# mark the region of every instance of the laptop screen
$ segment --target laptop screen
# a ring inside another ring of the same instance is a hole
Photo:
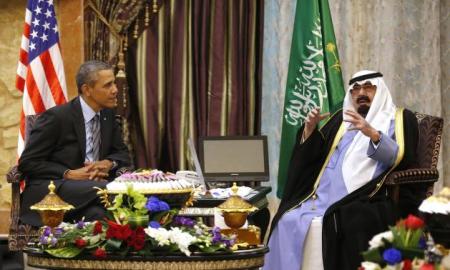
[[[269,181],[269,171],[267,151],[267,136],[221,136],[219,137],[204,137],[200,138],[200,157],[202,170],[205,181]]]

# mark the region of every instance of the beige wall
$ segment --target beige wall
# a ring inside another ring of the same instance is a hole
[[[61,0],[55,1],[56,5],[56,12],[58,15],[58,20],[60,31],[60,41],[65,71],[69,100],[77,95],[75,79],[75,75],[80,65],[84,59],[84,48],[83,15],[83,0]]]
[[[10,167],[16,163],[17,142],[19,126],[19,118],[22,101],[20,92],[15,89],[15,77],[17,66],[20,45],[24,22],[26,0],[16,0],[12,1],[0,1],[0,57],[1,61],[0,70],[0,186],[0,219],[4,220],[9,217],[9,212],[11,200],[11,189],[9,184],[7,184],[5,175]],[[69,99],[73,97],[77,94],[74,79],[74,75],[83,58],[83,39],[82,14],[83,0],[61,0],[55,2],[56,9],[60,31],[60,38],[66,75]],[[6,233],[9,222],[0,222],[0,233]]]
[[[6,183],[6,179],[5,175],[10,167],[16,162],[16,156],[19,118],[21,107],[21,95],[15,88],[15,75],[17,67],[19,49],[24,22],[26,0],[20,0],[16,1],[0,1],[0,57],[2,64],[0,68],[0,166],[0,203],[0,219],[9,218],[9,211],[11,199],[11,192],[10,185]],[[4,226],[6,222],[0,222],[0,233],[4,233],[6,228]]]

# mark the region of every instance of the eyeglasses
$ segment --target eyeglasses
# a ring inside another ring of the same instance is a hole
[[[351,92],[355,91],[358,92],[362,89],[364,89],[366,91],[371,91],[376,89],[376,86],[371,84],[362,84],[364,85],[355,84],[352,89],[350,89]]]

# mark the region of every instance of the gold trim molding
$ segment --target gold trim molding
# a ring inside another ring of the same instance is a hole
[[[158,270],[212,270],[235,269],[245,269],[249,268],[260,267],[264,265],[264,256],[263,252],[259,257],[244,259],[215,260],[195,261],[137,261],[115,260],[87,260],[65,259],[41,257],[28,253],[28,265],[34,267],[58,269],[68,268],[73,269],[109,269],[113,270],[122,269],[135,269]]]

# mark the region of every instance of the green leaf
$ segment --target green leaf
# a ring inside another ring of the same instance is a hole
[[[117,209],[122,206],[123,200],[123,194],[120,194],[116,195],[113,202],[113,206],[108,208],[108,210],[112,210],[113,211]]]
[[[128,217],[128,222],[131,226],[131,227],[135,229],[136,228],[139,226],[144,227],[144,228],[148,226],[149,220],[149,219],[148,215],[137,215],[133,214],[129,216]]]
[[[130,249],[130,247],[127,247],[125,250],[119,251],[119,256],[124,257],[127,255]]]
[[[99,246],[104,242],[102,241],[100,241],[96,243],[85,247],[85,249],[93,249]]]
[[[44,251],[47,252],[47,253],[55,257],[62,258],[73,258],[80,254],[83,250],[73,246],[67,246],[69,247],[65,247],[56,249],[48,249]]]
[[[119,250],[122,243],[122,241],[121,240],[113,239],[108,239],[106,243],[106,249],[111,250]]]
[[[143,257],[147,256],[151,256],[152,254],[153,253],[149,250],[151,249],[145,248],[143,249],[139,251],[138,250],[138,255],[145,256]]]
[[[133,208],[137,210],[141,210],[145,209],[146,201],[147,203],[147,198],[141,193],[137,191],[132,189],[132,187],[129,187],[127,190],[127,194],[133,199],[134,203]]]
[[[400,250],[402,254],[402,258],[407,258],[413,260],[416,258],[418,258],[423,259],[424,257],[424,250],[423,250],[416,248],[401,248],[398,250]]]
[[[101,234],[97,234],[97,235],[92,236],[88,238],[88,245],[90,245],[85,248],[92,248],[97,246],[101,243],[100,239],[101,241],[101,237],[102,235]]]
[[[417,248],[419,247],[419,243],[420,239],[423,234],[422,229],[418,229],[413,231],[412,232],[411,238],[409,243],[408,248]]]
[[[168,247],[169,252],[172,252],[179,251],[179,248],[177,244],[170,244]]]
[[[198,248],[202,251],[208,253],[212,253],[225,248],[222,247],[217,245],[212,245],[210,246],[203,246],[203,248]]]
[[[370,249],[362,253],[362,255],[365,261],[368,261],[378,263],[382,263],[383,261],[382,256],[381,258],[380,252],[378,248],[373,248],[375,249]]]
[[[111,220],[115,220],[114,215],[114,213],[110,211],[106,211],[105,217],[107,218],[105,219]]]

